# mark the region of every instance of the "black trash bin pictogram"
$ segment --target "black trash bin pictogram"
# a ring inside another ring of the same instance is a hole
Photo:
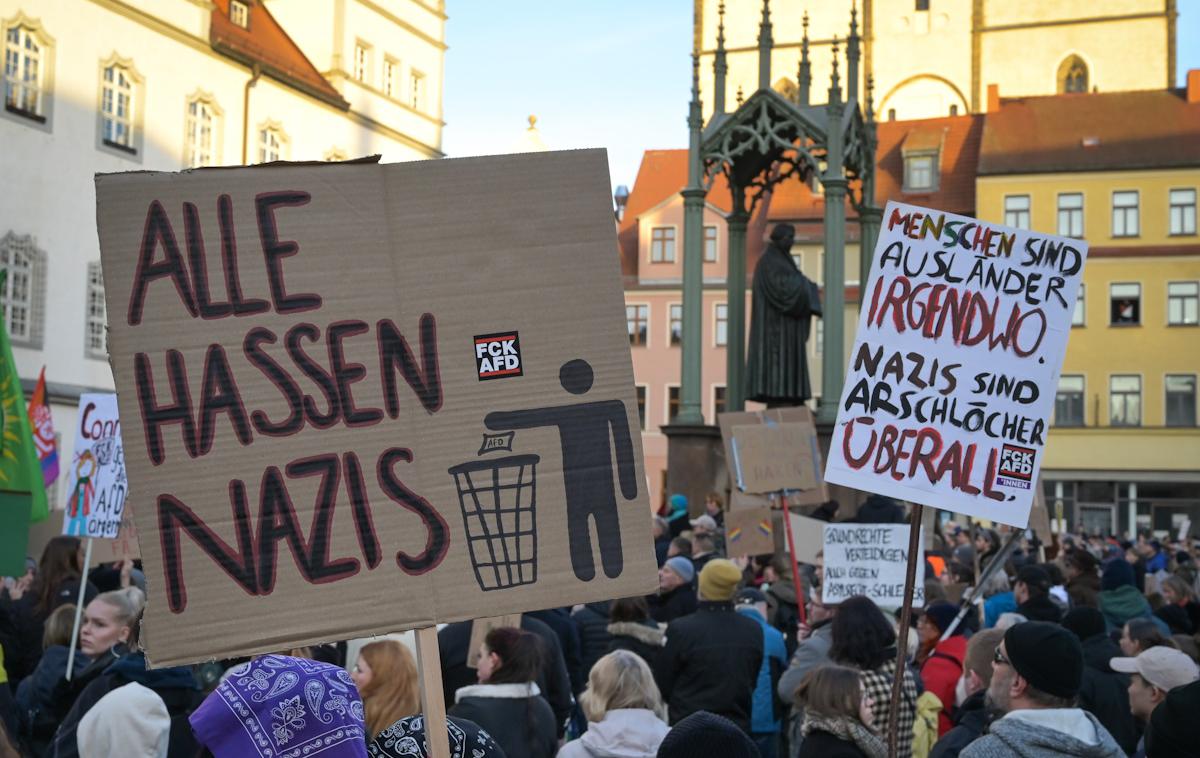
[[[536,489],[536,466],[540,459],[539,455],[523,454],[490,460],[478,460],[466,462],[449,469],[457,488],[471,563],[479,586],[484,591],[510,588],[535,583],[537,578]]]

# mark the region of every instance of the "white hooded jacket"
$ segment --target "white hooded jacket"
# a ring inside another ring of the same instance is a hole
[[[588,729],[580,739],[567,743],[559,752],[556,758],[654,758],[661,743],[669,731],[667,724],[650,710],[640,709],[616,709],[606,713],[601,722],[588,724]]]

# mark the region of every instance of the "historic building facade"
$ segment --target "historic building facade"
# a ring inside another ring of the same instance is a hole
[[[0,205],[0,264],[10,272],[0,299],[22,379],[30,388],[45,365],[62,457],[70,455],[79,392],[113,388],[107,360],[103,287],[95,225],[94,173],[140,170],[167,170],[288,160],[339,160],[380,153],[386,162],[441,157],[445,12],[439,0],[139,0],[0,0],[0,31],[5,47],[0,139],[6,187]]]

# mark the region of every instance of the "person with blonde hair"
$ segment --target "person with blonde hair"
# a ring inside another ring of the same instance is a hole
[[[420,712],[419,680],[415,659],[407,647],[396,640],[383,640],[367,644],[360,651],[351,676],[363,700],[368,737],[373,737],[403,718]]]
[[[33,753],[42,755],[48,747],[62,715],[54,710],[55,687],[65,674],[76,606],[72,604],[59,605],[45,620],[42,642],[43,654],[33,672],[19,683],[16,693],[16,703],[21,721],[20,726],[21,735]],[[90,661],[87,655],[77,650],[75,664],[77,671],[86,667]]]
[[[558,758],[598,758],[602,756],[620,756],[624,758],[651,758],[656,755],[660,744],[670,730],[665,722],[666,710],[650,669],[641,656],[626,650],[617,650],[600,658],[590,671],[587,688],[580,697],[580,704],[588,720],[588,728],[581,738],[566,745],[559,751]]]
[[[796,758],[883,758],[888,753],[885,744],[874,731],[874,702],[862,685],[861,672],[852,668],[836,665],[825,665],[809,672],[796,691],[797,702],[804,708],[803,740]]]

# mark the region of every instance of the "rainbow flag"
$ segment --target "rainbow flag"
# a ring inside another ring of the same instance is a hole
[[[58,456],[50,407],[46,401],[45,367],[42,367],[36,387],[29,404],[28,413],[32,434],[40,463],[45,487],[49,488],[57,478],[59,474]]]
[[[765,537],[771,537],[773,532],[772,523],[770,519],[759,520],[757,527],[758,531]]]
[[[742,533],[742,529],[739,527],[732,527],[729,531],[727,538],[730,543],[735,542],[739,539]]]

